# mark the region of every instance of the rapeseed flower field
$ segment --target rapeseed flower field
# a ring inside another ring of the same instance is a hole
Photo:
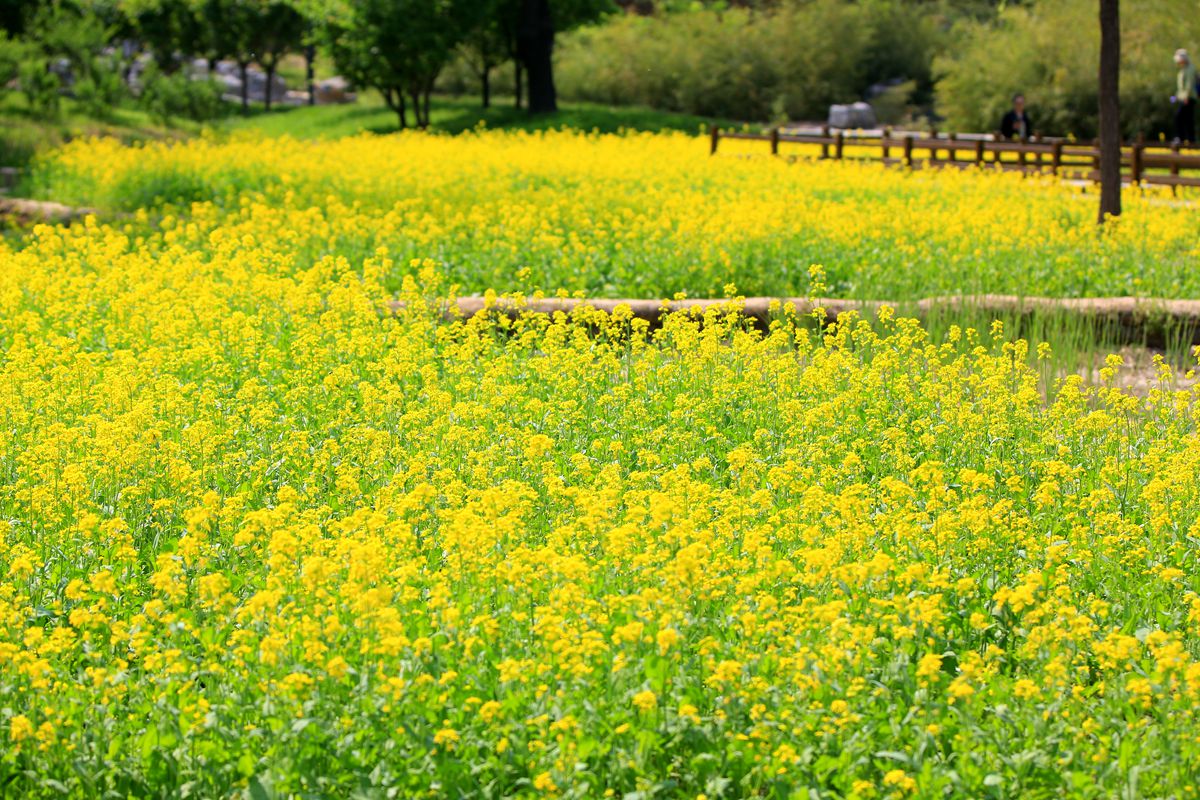
[[[483,131],[456,137],[412,133],[321,141],[252,138],[210,139],[127,148],[110,141],[78,141],[42,160],[34,180],[47,198],[105,209],[187,214],[190,226],[175,233],[205,251],[215,239],[251,236],[302,262],[338,254],[357,264],[385,245],[397,260],[388,286],[397,289],[411,259],[435,258],[465,292],[562,289],[607,297],[719,296],[730,282],[746,295],[793,296],[805,293],[809,265],[823,264],[833,296],[903,301],[932,295],[998,293],[1023,295],[1200,297],[1200,216],[1166,192],[1129,193],[1121,221],[1101,236],[1094,226],[1096,195],[1051,179],[953,170],[908,173],[869,163],[788,162],[763,156],[762,142],[730,142],[715,159],[706,156],[706,142],[681,134],[594,135],[565,131],[542,133]]]
[[[806,797],[845,798],[1194,796],[1200,789],[1200,454],[1198,390],[1179,390],[1166,363],[1144,397],[1114,389],[1121,358],[1111,357],[1097,386],[1071,376],[1047,387],[1033,362],[1054,360],[1051,348],[990,328],[951,327],[942,339],[885,308],[875,319],[780,317],[764,332],[739,319],[736,298],[702,318],[676,313],[655,329],[620,312],[444,318],[474,241],[482,265],[511,240],[495,215],[508,207],[514,248],[542,221],[544,263],[519,280],[591,275],[585,254],[600,242],[666,256],[668,246],[724,249],[730,259],[764,245],[779,217],[748,230],[696,207],[706,181],[714,196],[750,201],[783,166],[739,164],[692,160],[697,188],[684,193],[680,139],[633,138],[663,161],[641,201],[664,213],[656,239],[648,215],[618,209],[628,147],[606,137],[485,135],[460,141],[430,137],[322,143],[308,164],[295,143],[200,143],[132,151],[97,142],[67,148],[53,167],[119,197],[143,172],[211,182],[215,198],[183,208],[149,200],[131,218],[36,230],[0,245],[0,795],[7,797]],[[936,206],[921,187],[945,181],[945,194],[1030,191],[1070,212],[1067,189],[988,176],[875,174],[878,187]],[[1184,247],[1182,235],[1140,242],[1128,226],[1086,244],[1118,259],[1143,248]],[[427,169],[437,150],[471,149],[482,161],[458,175]],[[484,156],[499,147],[525,148],[533,162],[516,171]],[[527,191],[486,205],[482,187],[520,180]],[[613,148],[608,179],[589,148]],[[426,195],[403,196],[423,168]],[[394,152],[395,174],[368,163]],[[462,202],[461,218],[431,212]],[[582,225],[587,212],[612,240]],[[562,181],[592,170],[570,193]]]

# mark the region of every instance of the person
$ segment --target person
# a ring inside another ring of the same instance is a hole
[[[1033,128],[1032,121],[1025,108],[1025,99],[1023,94],[1017,93],[1012,100],[1012,109],[1003,116],[1001,124],[1001,135],[1007,139],[1029,139],[1033,134]]]
[[[1186,50],[1182,48],[1176,51],[1174,59],[1177,70],[1176,81],[1176,93],[1172,100],[1176,105],[1175,118],[1176,141],[1191,143],[1195,141],[1195,108],[1197,96],[1196,83],[1196,70]]]

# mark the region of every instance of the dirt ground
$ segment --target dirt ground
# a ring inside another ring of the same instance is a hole
[[[1124,364],[1118,368],[1114,384],[1132,393],[1144,396],[1160,385],[1157,368],[1153,362],[1155,355],[1161,355],[1174,368],[1170,386],[1176,390],[1191,390],[1200,380],[1200,374],[1187,378],[1188,369],[1198,369],[1194,360],[1188,364],[1180,364],[1177,357],[1174,361],[1161,349],[1132,346],[1123,346],[1112,351],[1124,359]],[[1090,385],[1099,385],[1103,382],[1099,372],[1105,367],[1108,353],[1098,352],[1090,365],[1078,371]],[[1063,371],[1064,376],[1076,370]]]

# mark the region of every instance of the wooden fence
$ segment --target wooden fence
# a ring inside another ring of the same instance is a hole
[[[780,155],[783,144],[806,146],[794,155],[839,160],[870,160],[912,168],[945,167],[989,167],[1028,173],[1049,173],[1071,179],[1099,182],[1099,142],[1082,143],[1059,139],[1002,140],[991,135],[969,134],[913,133],[832,131],[828,128],[810,132],[787,132],[776,128],[766,133],[723,131],[715,126],[710,129],[711,154],[717,154],[721,140],[745,140],[768,142],[772,155]],[[1200,149],[1139,141],[1121,146],[1122,180],[1141,185],[1200,187],[1200,175],[1184,174],[1200,171]]]

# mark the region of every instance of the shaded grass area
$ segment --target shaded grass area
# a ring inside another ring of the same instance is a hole
[[[24,167],[40,152],[59,146],[74,139],[93,136],[106,136],[129,142],[185,137],[199,132],[200,125],[183,121],[166,126],[152,119],[149,113],[131,106],[117,106],[102,120],[84,112],[77,102],[67,96],[62,98],[59,113],[51,118],[36,114],[17,92],[0,92],[0,166]]]
[[[725,127],[740,126],[737,122],[660,111],[638,107],[620,107],[578,102],[561,103],[558,114],[531,115],[524,110],[515,108],[511,97],[494,97],[491,108],[483,109],[477,97],[438,96],[431,100],[431,126],[434,130],[454,135],[478,127],[535,131],[568,128],[609,133],[621,130],[702,132],[713,122]],[[232,131],[257,131],[269,136],[288,135],[299,138],[336,138],[366,132],[384,134],[398,131],[398,118],[376,92],[364,92],[356,103],[336,106],[305,106],[276,109],[268,112],[260,108],[252,109],[249,116],[231,119],[222,127]]]

